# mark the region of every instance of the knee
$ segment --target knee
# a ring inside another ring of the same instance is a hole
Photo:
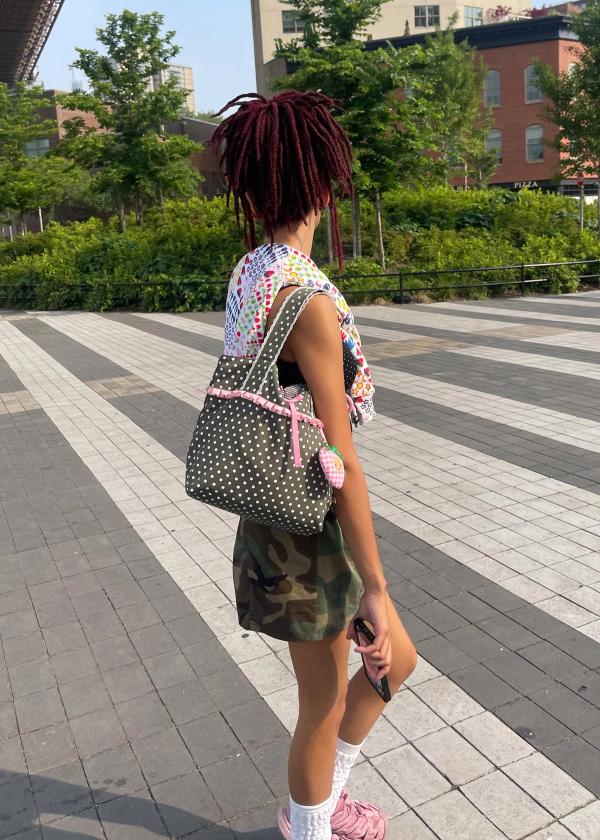
[[[299,690],[299,719],[313,728],[318,728],[322,726],[339,728],[346,709],[346,691],[333,692],[321,689],[313,689],[309,691]]]
[[[417,665],[417,652],[412,642],[408,641],[399,653],[394,653],[392,657],[392,665],[388,677],[388,681],[391,693],[394,694],[414,671]]]

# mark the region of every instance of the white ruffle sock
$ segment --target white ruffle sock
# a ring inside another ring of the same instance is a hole
[[[336,744],[336,751],[334,767],[331,800],[331,814],[335,810],[341,793],[348,780],[351,769],[357,758],[364,743],[364,741],[357,745],[350,744],[342,740],[338,736]]]
[[[290,795],[289,800],[291,832],[291,840],[331,840],[332,834],[330,821],[331,811],[331,797],[318,805],[302,805],[295,802]]]

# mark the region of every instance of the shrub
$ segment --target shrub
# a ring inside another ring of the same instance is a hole
[[[0,306],[20,308],[80,308],[98,311],[123,308],[190,310],[221,308],[224,304],[227,276],[245,249],[232,212],[222,197],[210,200],[199,196],[187,201],[167,201],[164,216],[156,209],[148,212],[143,229],[134,225],[132,218],[126,234],[119,233],[117,220],[92,219],[67,225],[49,224],[44,233],[18,237],[12,242],[0,242]],[[417,296],[422,286],[430,297],[482,297],[489,293],[477,285],[483,282],[506,281],[516,284],[522,275],[519,268],[506,272],[474,271],[458,276],[432,273],[453,269],[600,259],[600,245],[594,229],[578,230],[578,200],[558,195],[524,191],[518,193],[495,189],[465,191],[441,187],[393,190],[382,197],[384,237],[389,272],[383,275],[376,259],[374,209],[368,198],[361,197],[363,258],[346,260],[341,276],[336,265],[327,265],[326,224],[321,224],[316,233],[312,256],[352,302],[397,298],[400,270],[404,290]],[[565,291],[577,288],[580,274],[598,274],[597,266],[554,266],[526,271],[526,277],[546,276],[548,282],[529,289]],[[345,253],[351,255],[352,205],[344,200],[338,208]],[[585,208],[589,226],[594,222],[596,206]],[[444,286],[462,283],[466,288],[448,292]]]
[[[440,297],[486,297],[487,291],[479,285],[483,283],[517,281],[520,271],[474,271],[455,278],[450,273],[428,274],[431,269],[439,271],[460,268],[476,268],[512,265],[520,262],[520,253],[512,244],[488,231],[466,229],[462,231],[433,229],[417,237],[412,250],[410,270],[426,272],[415,276],[406,276],[405,289],[421,289],[431,296]],[[458,284],[465,285],[464,289],[450,291],[443,288]]]
[[[380,263],[368,258],[364,257],[354,260],[345,261],[341,275],[337,270],[337,266],[327,265],[322,268],[349,301],[353,303],[364,302],[372,302],[376,297],[387,296],[391,299],[398,286],[397,277],[388,277],[382,274]]]

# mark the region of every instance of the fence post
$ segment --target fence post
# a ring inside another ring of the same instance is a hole
[[[401,272],[399,276],[400,299],[400,304],[403,304],[404,291],[404,287],[403,276]]]
[[[524,298],[525,294],[525,267],[523,263],[522,262],[520,269],[520,277],[521,289],[521,293]]]

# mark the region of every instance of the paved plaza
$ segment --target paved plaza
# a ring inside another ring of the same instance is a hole
[[[185,454],[210,375],[223,345],[223,313],[172,314],[3,312],[0,320],[0,838],[43,840],[188,838],[195,840],[275,838],[274,817],[278,804],[287,801],[286,760],[296,712],[296,687],[286,645],[239,629],[233,604],[231,557],[236,518],[186,498],[183,485]],[[375,523],[389,588],[420,653],[418,669],[385,710],[351,775],[350,793],[382,804],[391,818],[387,840],[600,840],[600,292],[574,296],[402,306],[358,306],[355,311],[377,388],[378,418],[355,436],[372,493]],[[353,653],[350,672],[361,665]]]

